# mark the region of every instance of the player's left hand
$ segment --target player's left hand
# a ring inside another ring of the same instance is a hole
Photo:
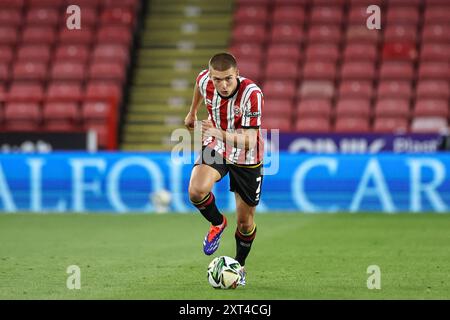
[[[218,137],[220,134],[220,130],[219,130],[213,125],[212,121],[208,120],[202,120],[202,128],[201,126],[202,131],[202,135],[204,138],[211,137]]]

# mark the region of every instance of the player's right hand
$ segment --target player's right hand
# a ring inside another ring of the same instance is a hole
[[[196,120],[197,122],[197,118],[196,114],[192,114],[190,111],[186,117],[184,121],[185,126],[190,130],[193,130],[195,125]]]

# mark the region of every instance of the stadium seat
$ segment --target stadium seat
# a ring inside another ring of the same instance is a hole
[[[122,98],[122,93],[121,86],[115,82],[107,81],[89,81],[86,86],[85,95],[85,99],[89,101],[101,101],[113,99],[119,104]]]
[[[60,82],[56,81],[49,84],[47,89],[46,100],[51,102],[56,101],[61,102],[76,101],[80,101],[83,95],[82,91],[82,87],[80,82]]]
[[[326,80],[333,81],[336,77],[336,67],[335,63],[327,62],[310,62],[305,64],[303,71],[303,79],[308,80]]]
[[[272,117],[265,119],[263,123],[262,124],[262,128],[265,129],[279,129],[279,130],[284,132],[288,132],[292,130],[291,124],[291,120],[289,117],[285,117],[281,116],[282,117]]]
[[[229,49],[230,53],[231,53],[236,57],[237,61],[244,60],[252,60],[252,59],[258,62],[258,63],[262,60],[264,55],[265,55],[265,52],[261,44],[257,43],[236,43]]]
[[[414,71],[412,63],[407,62],[383,61],[380,68],[379,79],[382,80],[409,80],[413,79],[414,75]]]
[[[426,25],[436,23],[448,23],[448,12],[449,10],[447,5],[447,7],[443,6],[430,6],[429,3],[425,10],[424,17],[424,22]]]
[[[243,5],[245,6],[240,6],[234,14],[234,19],[235,23],[254,23],[256,24],[263,23],[268,20],[268,11],[266,6],[251,6]]]
[[[17,28],[21,25],[22,21],[22,18],[21,11],[17,9],[13,9],[11,8],[7,9],[2,7],[0,7],[0,26],[8,26]]]
[[[98,29],[95,39],[95,44],[117,44],[124,45],[128,47],[131,41],[131,34],[129,30],[126,26],[103,26]]]
[[[279,98],[281,99],[266,99],[264,103],[264,109],[263,111],[265,116],[270,117],[274,116],[275,117],[279,116],[281,112],[282,113],[287,115],[286,116],[292,117],[293,115],[293,104],[292,99],[283,99]]]
[[[368,61],[375,61],[377,57],[377,48],[375,43],[348,43],[344,50],[343,55],[343,59],[345,62]]]
[[[450,55],[450,44],[440,43],[427,43],[422,46],[420,57],[421,62],[422,61],[432,61],[447,62]]]
[[[372,81],[375,77],[376,73],[375,72],[375,64],[371,62],[364,61],[362,62],[347,62],[342,65],[341,72],[341,79],[344,80]]]
[[[51,74],[51,78],[54,80],[62,80],[81,81],[85,79],[86,73],[85,66],[83,63],[73,62],[57,62],[52,65]]]
[[[353,25],[348,26],[346,33],[346,41],[348,44],[353,43],[357,43],[362,44],[366,43],[371,44],[377,44],[381,37],[381,30],[370,30],[365,26],[358,25],[351,26]]]
[[[26,24],[29,26],[37,25],[38,26],[46,26],[55,27],[59,21],[59,17],[58,10],[53,8],[47,8],[41,7],[39,8],[31,8],[27,11],[26,18]]]
[[[417,57],[417,53],[415,44],[411,42],[385,42],[382,51],[382,59],[385,61],[391,60],[402,61],[414,61]]]
[[[407,119],[405,118],[399,118],[397,117],[393,118],[381,116],[380,117],[376,117],[374,121],[373,132],[376,133],[404,133],[408,132],[409,128],[409,124]]]
[[[410,81],[397,81],[388,80],[384,81],[380,81],[377,90],[377,98],[394,98],[409,99],[412,95],[412,89]]]
[[[448,126],[447,119],[442,117],[415,117],[412,121],[411,128],[411,132],[418,133],[444,133],[448,131]]]
[[[263,90],[265,97],[272,99],[292,99],[295,95],[296,90],[294,81],[284,80],[268,80],[264,83]]]
[[[69,131],[75,130],[79,128],[79,113],[78,104],[74,102],[52,102],[44,104],[43,112],[44,128],[48,130]]]
[[[449,81],[422,80],[418,82],[417,89],[417,98],[419,99],[423,98],[444,99],[448,99],[450,96],[450,92],[448,82]]]
[[[55,53],[55,61],[60,62],[73,62],[86,63],[89,57],[89,47],[84,45],[72,45],[62,45],[57,47]]]
[[[232,32],[232,38],[235,43],[264,43],[266,39],[266,26],[259,24],[240,24],[235,26]]]
[[[42,81],[46,80],[47,76],[47,64],[40,62],[16,62],[13,67],[13,80],[31,80]]]
[[[96,46],[93,50],[92,57],[94,62],[116,62],[123,66],[128,64],[129,55],[127,47],[120,45],[110,45],[104,44]]]
[[[261,77],[262,79],[263,71],[260,62],[254,59],[247,59],[243,60],[245,59],[239,61],[239,69],[241,76],[243,76],[251,79],[256,82],[255,83],[259,84]]]
[[[32,44],[43,44],[52,45],[56,40],[56,34],[55,30],[51,27],[47,26],[26,26],[22,32],[22,43],[31,45]],[[1,40],[1,33],[0,38]]]
[[[13,60],[14,54],[12,47],[4,45],[0,45],[0,59],[1,63],[5,63],[5,64],[9,63]]]
[[[17,59],[23,62],[37,62],[48,63],[50,59],[51,55],[51,50],[50,46],[46,45],[39,45],[25,45],[18,48],[17,55]]]
[[[327,99],[310,99],[306,100],[301,100],[297,105],[297,111],[296,109],[297,119],[305,117],[311,117],[318,118],[322,117],[328,120],[331,116],[332,107],[331,106],[331,101]]]
[[[368,118],[371,116],[371,112],[370,101],[365,99],[339,99],[336,106],[335,110],[335,114],[336,118],[347,117],[352,117],[352,116],[360,118]]]
[[[292,23],[290,24],[280,24],[274,25],[271,31],[270,36],[270,40],[272,44],[279,44],[283,43],[300,45],[304,40],[304,34],[302,28],[297,24]]]
[[[419,20],[419,14],[418,7],[415,7],[410,4],[402,7],[392,7],[390,6],[387,12],[386,19],[386,25],[399,24],[405,25],[409,25],[414,28],[418,24]]]
[[[79,30],[78,29],[70,30],[66,28],[62,28],[59,33],[59,41],[61,44],[72,45],[89,45],[93,42],[94,38],[94,31],[91,29],[86,27]]]
[[[310,20],[309,22],[311,26],[317,25],[334,25],[338,27],[342,24],[343,20],[343,14],[342,7],[338,6],[313,6],[310,15]],[[328,0],[328,4],[330,3]]]
[[[51,8],[58,9],[62,6],[68,2],[69,1],[63,0],[28,0],[28,6],[32,8]],[[77,5],[79,2],[80,1],[76,1]]]
[[[98,102],[87,102],[83,103],[82,108],[82,118],[86,121],[101,121],[105,122],[107,121],[110,114],[110,104],[109,104],[105,102],[101,102],[97,101]]]
[[[418,71],[418,76],[419,80],[450,80],[450,65],[449,61],[445,62],[424,62],[420,64]]]
[[[18,38],[18,34],[16,28],[8,26],[0,26],[0,45],[14,46]]]
[[[401,118],[409,119],[410,115],[410,107],[409,100],[405,99],[393,98],[381,98],[383,99],[378,99],[375,105],[374,111],[375,117]]]
[[[100,15],[100,24],[103,26],[117,26],[115,25],[123,26],[129,28],[133,27],[135,23],[134,15],[131,9],[123,7],[104,7]]]
[[[339,98],[358,98],[371,99],[373,94],[373,90],[372,85],[370,81],[341,81],[339,87]]]
[[[386,26],[384,33],[384,41],[387,42],[403,42],[416,43],[418,34],[416,28],[408,25],[399,25],[394,24]]]
[[[286,60],[298,63],[302,58],[302,52],[299,46],[294,44],[278,44],[276,45],[269,45],[267,51],[267,61],[278,60]]]
[[[308,43],[329,43],[336,44],[340,42],[341,38],[341,29],[333,26],[327,25],[312,25],[308,31],[307,35]]]
[[[292,23],[296,23],[305,21],[305,15],[304,8],[300,6],[275,6],[273,14],[272,21],[273,24]]]
[[[330,131],[330,122],[329,120],[324,118],[325,117],[301,117],[303,118],[298,118],[296,122],[295,123],[295,130],[299,132],[308,133],[325,133]]]
[[[449,110],[448,103],[444,100],[433,100],[417,100],[414,109],[414,116],[417,117],[423,116],[448,118],[449,114]]]
[[[446,44],[450,43],[450,27],[449,25],[441,24],[434,24],[430,25],[425,25],[422,32],[422,40],[423,44],[432,43],[439,43]]]
[[[95,62],[90,65],[89,72],[89,79],[94,80],[109,80],[118,81],[119,83],[123,83],[126,76],[124,66],[115,62]]]
[[[297,62],[294,60],[283,59],[285,60],[269,60],[266,65],[265,74],[265,79],[278,80],[276,79],[285,80],[296,80],[299,75],[299,68]]]
[[[329,62],[336,63],[339,57],[339,51],[337,45],[329,44],[310,44],[306,49],[305,58],[307,62],[314,62],[318,61],[323,62]]]
[[[10,76],[9,65],[5,63],[0,63],[0,83],[4,83],[9,81],[10,80]]]
[[[38,103],[26,102],[10,102],[6,104],[4,111],[4,116],[6,128],[10,130],[33,130],[38,128],[40,124],[41,116],[40,109]]]
[[[22,82],[24,83],[17,82],[13,82],[10,87],[7,96],[7,100],[11,102],[25,102],[32,101],[34,102],[43,100],[44,95],[43,85],[38,82]]]
[[[325,99],[329,99],[333,98],[334,94],[334,85],[332,81],[320,81],[311,80],[307,81],[302,81],[299,87],[299,95],[301,99],[315,99],[319,98],[320,99],[324,98]]]
[[[340,133],[365,133],[370,131],[369,120],[369,118],[365,117],[346,116],[344,117],[338,117],[336,120],[335,124],[334,131]]]

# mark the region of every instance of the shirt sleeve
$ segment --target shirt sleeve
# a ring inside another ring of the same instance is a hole
[[[264,99],[262,93],[259,91],[253,91],[250,97],[245,105],[242,118],[241,125],[244,128],[259,128],[261,125],[261,118],[262,110],[264,103]]]
[[[196,79],[196,82],[200,92],[204,97],[206,88],[205,90],[208,77],[208,70],[206,69],[200,72]]]

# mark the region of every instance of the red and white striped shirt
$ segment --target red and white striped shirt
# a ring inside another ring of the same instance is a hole
[[[230,132],[234,132],[238,129],[253,128],[258,129],[257,140],[255,147],[248,150],[241,148],[237,148],[230,144],[213,137],[209,137],[203,141],[203,146],[207,146],[215,150],[230,162],[237,164],[250,165],[260,163],[263,159],[264,148],[263,141],[260,130],[262,109],[264,104],[264,98],[261,89],[252,81],[243,77],[238,77],[238,89],[233,95],[227,98],[222,98],[215,89],[213,82],[209,76],[209,70],[203,70],[198,76],[196,80],[199,90],[204,99],[209,115],[208,119],[211,120],[215,127]]]

